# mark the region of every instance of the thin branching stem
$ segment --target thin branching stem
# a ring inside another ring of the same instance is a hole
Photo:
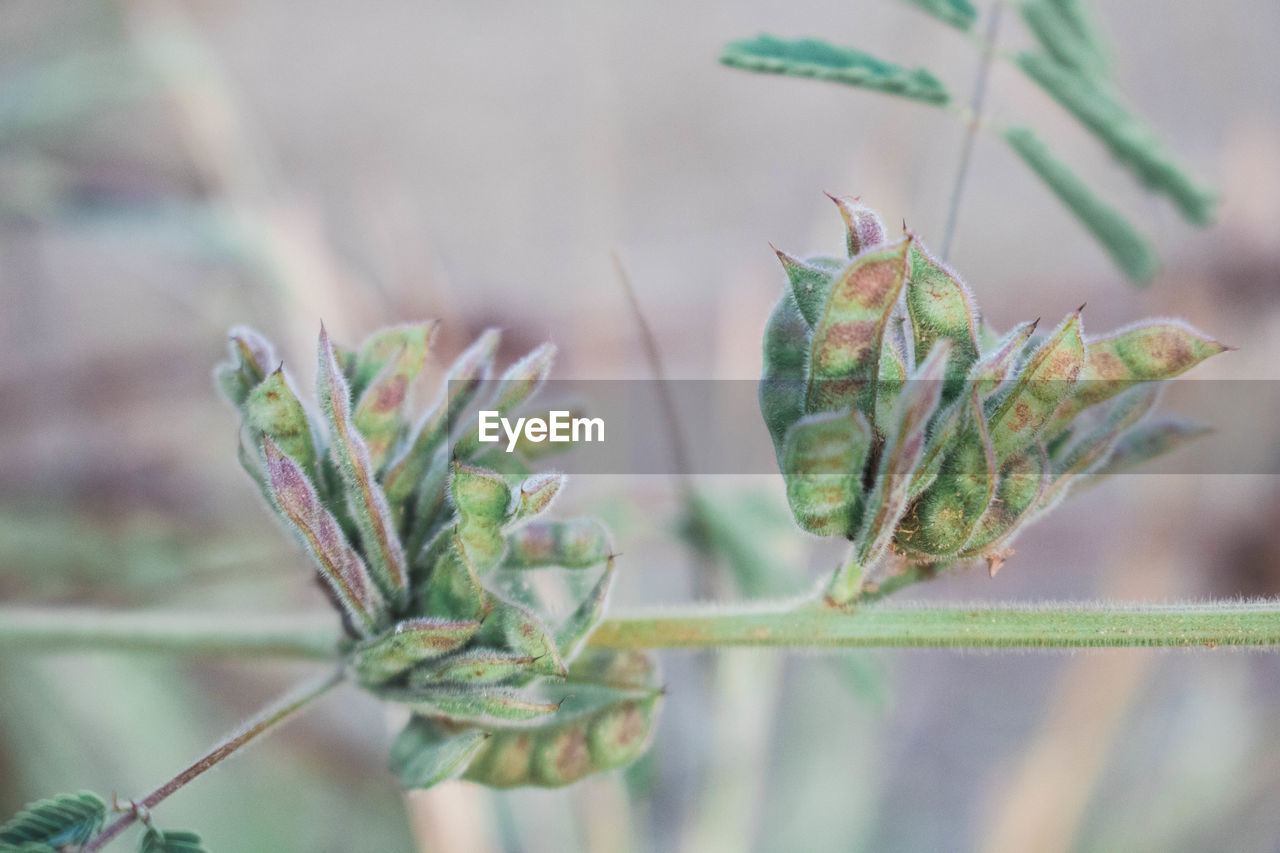
[[[93,853],[101,849],[139,819],[149,819],[150,811],[177,791],[258,737],[305,707],[342,682],[343,675],[340,669],[295,691],[268,708],[231,735],[223,739],[209,751],[179,773],[139,800],[132,801],[128,809],[88,844],[82,848],[81,853]]]
[[[941,258],[945,262],[949,259],[976,139],[981,126],[988,79],[996,52],[996,45],[1003,4],[1002,0],[997,0],[990,9],[983,45],[983,51],[973,92],[961,154],[949,204],[948,213],[941,248]]]

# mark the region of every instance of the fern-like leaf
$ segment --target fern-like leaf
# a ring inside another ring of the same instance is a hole
[[[106,812],[106,804],[96,795],[86,790],[75,794],[63,794],[29,804],[12,819],[0,827],[0,845],[8,845],[24,851],[24,845],[46,845],[56,847],[73,844],[82,845],[100,831]]]
[[[149,826],[139,842],[139,853],[205,853],[200,837],[196,834],[188,831],[162,831]]]
[[[977,18],[977,10],[969,0],[906,0],[908,2],[934,17],[962,31],[970,31]]]
[[[1004,132],[1004,138],[1024,162],[1037,174],[1078,220],[1098,241],[1130,280],[1142,284],[1148,283],[1158,269],[1158,261],[1147,240],[1116,210],[1101,199],[1065,164],[1054,156],[1047,147],[1030,129],[1012,126]]]
[[[720,57],[722,64],[751,71],[821,79],[874,90],[904,98],[939,105],[948,104],[951,97],[939,79],[923,68],[910,69],[878,58],[856,49],[836,46],[816,39],[786,40],[765,33],[755,38],[737,41],[727,45]]]

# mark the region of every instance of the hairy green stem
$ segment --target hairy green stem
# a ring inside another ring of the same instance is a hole
[[[715,609],[696,612],[625,616],[605,621],[589,639],[593,646],[615,649],[696,648],[739,646],[790,648],[893,647],[998,648],[1070,648],[1152,646],[1174,647],[1227,645],[1265,647],[1280,646],[1280,601],[1251,604],[1117,605],[1084,604],[1048,606],[1025,604],[916,605],[864,605],[852,610],[823,609],[810,606],[790,609]]]
[[[0,607],[0,654],[18,652],[44,652],[62,649],[176,653],[215,656],[264,656],[338,660],[338,631],[332,614],[287,616],[275,614],[260,615],[110,611],[80,609]]]
[[[95,853],[139,819],[148,820],[150,811],[174,793],[279,723],[285,720],[342,682],[344,673],[339,669],[297,690],[262,712],[236,732],[225,738],[193,763],[140,800],[132,801],[128,810],[114,821],[88,844],[81,849],[81,853]]]
[[[935,606],[879,603],[879,598],[919,577],[903,581],[890,577],[851,610],[829,609],[806,602],[801,605],[767,602],[710,608],[674,607],[648,614],[623,615],[604,621],[589,640],[595,646],[624,649],[765,646],[782,648],[885,647],[1051,648],[1218,645],[1280,646],[1280,601],[1179,604],[1088,604],[962,603]],[[310,627],[291,628],[280,620],[247,623],[243,618],[154,613],[93,613],[86,611],[0,609],[0,652],[63,650],[112,650],[231,655],[267,655],[336,660],[337,632]],[[201,628],[192,634],[173,627],[198,622]]]

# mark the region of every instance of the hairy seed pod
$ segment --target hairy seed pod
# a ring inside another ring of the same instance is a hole
[[[546,511],[564,484],[565,476],[557,472],[547,472],[530,476],[521,483],[515,516],[515,520],[520,521],[534,517]]]
[[[455,726],[446,722],[415,715],[395,739],[390,750],[390,769],[399,777],[402,787],[407,790],[426,789],[459,775],[471,761],[489,736],[483,729]]]
[[[484,408],[498,411],[500,416],[505,416],[521,405],[536,393],[549,374],[556,352],[554,344],[546,343],[536,348],[507,369],[499,380],[492,399]],[[455,454],[458,458],[469,458],[479,450],[479,431],[477,426],[472,428],[456,443]]]
[[[569,668],[569,682],[580,681],[622,689],[644,689],[656,686],[658,676],[656,663],[649,653],[637,650],[617,650],[586,647],[574,658]]]
[[[381,329],[369,336],[361,345],[355,359],[354,368],[349,382],[353,399],[359,400],[381,374],[386,374],[389,367],[395,366],[392,373],[404,373],[410,381],[417,375],[425,364],[428,351],[440,322],[434,320],[429,322],[394,326]]]
[[[857,198],[839,197],[827,194],[837,206],[846,226],[846,245],[847,255],[851,259],[862,252],[876,247],[886,242],[886,230],[882,221],[877,212],[865,205]]]
[[[911,507],[896,536],[896,544],[904,551],[943,557],[954,555],[961,550],[992,500],[997,472],[997,464],[980,402],[971,390],[969,403],[968,424],[943,462],[936,478]]]
[[[482,381],[488,378],[500,336],[496,329],[488,329],[456,359],[446,373],[444,386],[439,399],[411,431],[412,438],[389,464],[383,477],[383,486],[391,505],[403,504],[421,483],[438,451],[445,443],[451,428],[474,398]]]
[[[435,548],[428,547],[428,553],[434,552],[429,576],[418,592],[417,610],[425,615],[466,620],[482,620],[487,613],[486,598],[478,577],[459,540],[456,530],[444,530],[432,544],[441,543]]]
[[[551,632],[532,612],[512,602],[488,592],[487,599],[491,609],[481,629],[476,636],[476,641],[479,645],[508,650],[517,655],[532,659],[527,671],[533,674],[563,677],[567,671]]]
[[[1001,397],[989,419],[990,442],[997,463],[1030,446],[1041,434],[1058,405],[1072,394],[1085,363],[1085,347],[1081,329],[1080,311],[1076,311],[1059,326],[1032,356],[1013,381],[1009,390]]]
[[[1004,463],[999,473],[993,499],[979,520],[959,556],[964,559],[980,556],[995,555],[1009,545],[1016,530],[1034,511],[1050,479],[1048,454],[1040,443],[1028,450],[1016,454]],[[992,561],[993,575],[1000,565]]]
[[[1211,433],[1212,429],[1176,416],[1167,416],[1159,419],[1143,422],[1121,436],[1109,458],[1099,473],[1109,475],[1121,473],[1152,459],[1169,453],[1195,439]]]
[[[892,246],[865,252],[850,262],[834,283],[822,316],[813,332],[809,361],[809,375],[805,406],[808,413],[835,411],[855,406],[869,417],[874,417],[875,383],[886,325],[906,279],[907,257],[913,241],[908,238]]]
[[[1023,358],[1028,344],[1038,325],[1038,320],[1018,324],[983,353],[979,359],[969,370],[968,381],[973,384],[980,397],[984,400],[996,392],[1000,385],[1013,374],[1015,368]]]
[[[565,618],[556,631],[555,642],[564,660],[572,660],[603,617],[605,604],[614,577],[614,559],[609,558],[599,579],[574,610]]]
[[[558,787],[572,783],[589,774],[624,766],[643,754],[648,744],[660,695],[656,693],[643,697],[621,699],[562,722],[530,729],[495,729],[464,774],[463,778],[497,788],[524,786]]]
[[[1168,379],[1187,371],[1207,358],[1228,350],[1227,346],[1209,338],[1182,321],[1163,320],[1142,322],[1097,338],[1085,337],[1086,362],[1080,374],[1080,381],[1072,395],[1059,404],[1044,434],[1049,437],[1056,435],[1082,411],[1125,391],[1135,383]]]
[[[862,507],[862,469],[872,442],[872,431],[861,412],[845,411],[807,415],[792,426],[786,437],[783,460],[788,502],[796,521],[804,529],[819,536],[849,536],[860,519]]]
[[[883,343],[879,363],[876,390],[875,423],[884,424],[891,422],[894,407],[908,377],[905,357],[896,342],[886,333]]]
[[[351,667],[362,684],[377,685],[401,675],[421,663],[447,655],[467,643],[480,628],[480,622],[472,620],[450,620],[438,618],[414,618],[397,623],[392,629],[358,646],[351,655]]]
[[[785,271],[797,307],[807,326],[811,328],[817,324],[835,278],[848,261],[839,258],[820,256],[802,260],[775,248],[775,252]]]
[[[507,568],[538,568],[552,566],[571,569],[587,568],[604,562],[613,551],[607,530],[598,521],[588,518],[551,522],[532,521],[507,535],[508,550],[503,565]]]
[[[318,395],[330,430],[331,456],[345,483],[348,508],[361,535],[361,544],[372,574],[385,595],[399,603],[406,601],[408,584],[406,560],[392,520],[386,497],[376,480],[368,448],[352,421],[349,387],[336,361],[327,333],[322,327],[319,345]]]
[[[864,576],[878,569],[893,540],[894,532],[909,504],[911,482],[924,453],[928,423],[940,402],[951,346],[950,341],[944,341],[933,348],[928,359],[921,365],[898,400],[891,431],[881,452],[878,470],[867,496],[861,526],[855,539],[853,559],[839,567],[829,583],[825,594],[834,603],[842,605],[854,600],[860,593]]]
[[[765,329],[763,344],[763,369],[758,391],[760,410],[771,436],[780,466],[786,432],[804,413],[804,400],[810,331],[792,293],[784,293],[772,312]]]
[[[494,471],[454,462],[450,486],[453,503],[458,513],[458,537],[469,559],[477,572],[482,574],[499,564],[505,552],[506,543],[501,527],[511,516],[512,499],[511,490],[505,479]]]
[[[483,647],[476,647],[416,669],[409,677],[410,687],[423,687],[442,682],[449,682],[477,684],[501,682],[529,673],[529,667],[537,661],[535,657],[513,653],[505,650]]]
[[[242,405],[253,387],[259,384],[280,362],[270,341],[248,326],[235,326],[229,332],[229,346],[231,361],[217,365],[215,369],[215,378],[224,395],[238,408]]]
[[[1053,458],[1052,471],[1053,480],[1041,503],[1044,508],[1050,507],[1065,494],[1074,479],[1083,474],[1091,473],[1104,466],[1121,437],[1140,422],[1157,404],[1162,388],[1158,385],[1143,385],[1129,389],[1106,405],[1106,409],[1090,431],[1065,445]]]
[[[383,695],[403,701],[415,712],[423,715],[444,717],[452,721],[478,724],[529,721],[554,713],[560,708],[559,704],[542,701],[530,694],[504,687],[488,687],[478,690],[458,685],[440,684],[418,691],[384,691]]]
[[[382,468],[404,428],[402,413],[408,396],[409,385],[425,367],[429,342],[435,324],[428,327],[415,327],[419,340],[404,344],[392,355],[359,395],[353,413],[353,422],[366,441],[373,466],[377,470]]]
[[[297,462],[313,480],[316,476],[317,455],[309,417],[280,366],[249,392],[243,406],[245,422],[250,427],[254,444],[258,443],[260,436],[269,436],[279,449]]]
[[[348,542],[335,518],[321,503],[314,487],[301,467],[268,437],[264,436],[263,445],[270,492],[275,508],[289,523],[319,567],[321,576],[358,629],[366,636],[375,632],[381,623],[385,612],[385,605],[378,588],[364,562]]]
[[[980,322],[976,305],[968,288],[955,273],[933,257],[918,242],[911,247],[909,278],[905,288],[907,309],[914,338],[914,351],[917,362],[923,362],[939,340],[950,340],[952,345],[943,400],[948,401],[962,393],[965,377],[978,356],[977,332]]]

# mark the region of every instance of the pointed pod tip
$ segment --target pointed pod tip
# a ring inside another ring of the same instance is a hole
[[[1078,315],[1081,314],[1087,305],[1087,302],[1081,304],[1075,313]]]

